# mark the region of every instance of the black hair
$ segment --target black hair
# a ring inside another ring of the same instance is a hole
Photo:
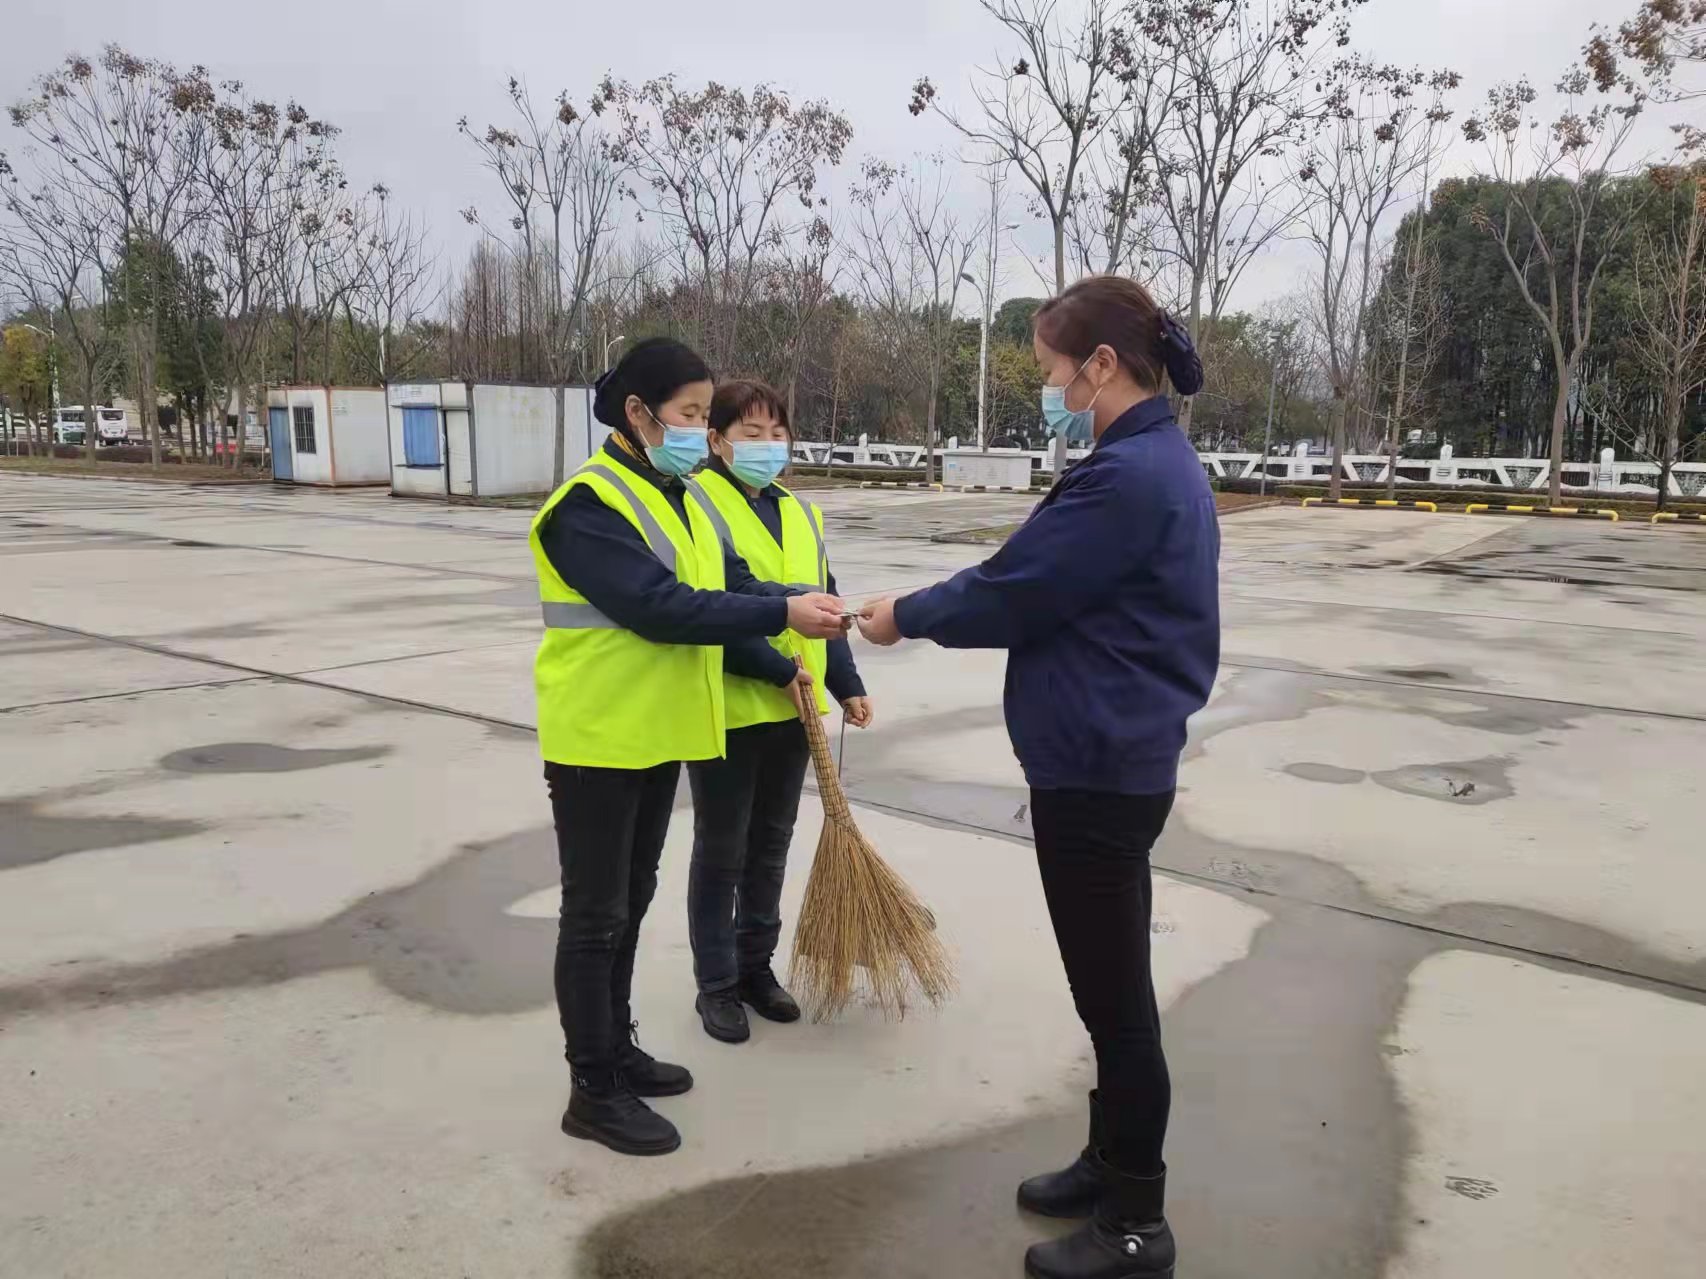
[[[627,399],[634,395],[655,412],[684,386],[694,382],[714,380],[711,371],[700,355],[681,341],[666,337],[653,337],[638,342],[628,350],[614,367],[604,373],[596,382],[593,415],[598,421],[611,428],[626,433],[630,430],[626,412]]]
[[[1123,277],[1104,275],[1084,278],[1039,306],[1033,321],[1036,334],[1053,350],[1086,361],[1100,345],[1108,345],[1140,387],[1161,391],[1163,369],[1181,395],[1194,396],[1203,385],[1203,368],[1187,329],[1160,307],[1142,285]]]
[[[720,435],[725,435],[729,428],[755,410],[764,411],[787,430],[791,439],[793,434],[785,402],[777,391],[766,383],[751,379],[738,379],[718,385],[708,415],[709,428]]]

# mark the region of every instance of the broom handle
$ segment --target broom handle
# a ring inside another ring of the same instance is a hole
[[[850,816],[850,807],[840,781],[837,763],[831,751],[814,692],[802,699],[800,711],[812,756],[821,800],[828,815]]]

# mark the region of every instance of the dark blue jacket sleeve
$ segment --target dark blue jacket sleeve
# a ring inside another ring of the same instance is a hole
[[[1116,468],[1083,466],[1068,476],[998,552],[979,565],[896,602],[896,622],[903,636],[930,639],[947,648],[1019,648],[1047,636],[1110,593],[1153,550],[1162,521],[1159,512],[1133,518],[1134,494],[1122,492]]]
[[[764,681],[778,687],[784,687],[794,680],[797,670],[794,661],[776,649],[761,637],[729,643],[724,647],[724,670],[728,674]]]
[[[699,590],[684,585],[660,562],[635,527],[620,513],[607,506],[590,490],[581,486],[556,505],[539,532],[546,558],[566,583],[619,625],[655,643],[715,645],[781,633],[787,626],[786,599],[774,594]],[[747,581],[755,581],[737,555],[738,572]]]

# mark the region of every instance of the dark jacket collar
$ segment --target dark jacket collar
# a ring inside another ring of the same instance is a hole
[[[1158,394],[1153,397],[1135,404],[1112,423],[1096,441],[1096,450],[1112,444],[1173,422],[1175,417],[1169,397],[1164,394]]]
[[[682,489],[683,485],[679,479],[662,473],[645,461],[639,458],[626,447],[613,432],[605,441],[601,450],[604,460],[619,463],[626,472],[665,492]]]

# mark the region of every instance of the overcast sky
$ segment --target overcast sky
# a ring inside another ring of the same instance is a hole
[[[997,60],[997,29],[974,0],[596,0],[305,0],[259,5],[220,0],[0,0],[0,104],[25,95],[32,79],[74,50],[93,53],[107,41],[182,65],[205,64],[217,78],[241,78],[258,97],[297,100],[344,129],[339,151],[354,185],[383,181],[426,218],[447,259],[465,251],[473,235],[456,212],[471,203],[493,206],[489,181],[454,127],[459,116],[500,120],[507,77],[517,74],[545,99],[564,89],[583,101],[605,71],[634,80],[673,70],[687,83],[774,84],[799,98],[825,96],[848,115],[856,132],[851,160],[868,152],[896,160],[955,144],[942,122],[905,111],[910,85],[929,73],[947,101],[964,101],[973,67]],[[1592,21],[1617,22],[1635,8],[1634,0],[1370,0],[1357,16],[1353,46],[1378,59],[1459,70],[1466,80],[1457,102],[1460,116],[1497,80],[1525,73],[1546,84],[1576,54]],[[1275,250],[1249,274],[1240,302],[1248,306],[1294,286],[1306,262],[1296,246]],[[1003,263],[1003,295],[1036,291],[1034,274],[1016,261]],[[1048,237],[1029,224],[1018,236],[1020,247],[1041,256]],[[0,121],[0,149],[17,145],[12,127]],[[1665,144],[1657,122],[1645,131],[1649,146]],[[1475,155],[1461,144],[1456,167],[1471,167]],[[844,168],[830,186],[842,191],[850,174]],[[1014,220],[1029,223],[1014,199]]]

